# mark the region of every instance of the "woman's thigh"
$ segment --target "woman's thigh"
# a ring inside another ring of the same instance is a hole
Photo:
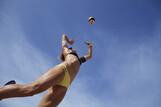
[[[61,86],[55,85],[57,86],[54,86],[48,89],[48,91],[43,97],[39,105],[39,107],[56,107],[59,103],[60,105],[60,103],[63,99],[67,91],[67,88]]]
[[[55,67],[51,69],[50,69],[35,81],[34,82],[30,84],[33,88],[34,85],[35,91],[40,92],[38,91],[43,91],[49,88],[50,87],[54,86],[63,79],[63,78],[65,74],[63,69],[61,66],[57,66]]]

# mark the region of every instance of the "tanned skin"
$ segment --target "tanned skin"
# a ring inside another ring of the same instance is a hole
[[[56,107],[63,99],[67,91],[67,88],[59,85],[57,85],[63,78],[65,74],[64,71],[63,67],[64,65],[66,66],[70,76],[72,82],[74,79],[79,70],[80,66],[79,62],[76,56],[69,54],[71,51],[76,52],[76,50],[74,50],[68,49],[68,45],[72,45],[74,42],[74,40],[68,38],[67,35],[63,34],[62,37],[62,49],[65,60],[63,61],[59,64],[50,69],[37,79],[34,81],[30,83],[22,85],[23,84],[12,84],[1,87],[0,88],[0,100],[3,100],[8,98],[19,97],[25,97],[32,96],[36,94],[40,93],[46,90],[48,90],[46,94],[43,97],[39,105],[39,107]],[[83,56],[88,60],[92,58],[92,43],[88,42],[86,42],[88,49],[88,51],[86,55]],[[64,44],[64,42],[67,42],[67,44]]]

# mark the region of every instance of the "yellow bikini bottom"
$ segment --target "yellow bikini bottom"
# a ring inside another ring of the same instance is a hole
[[[71,79],[69,73],[69,71],[68,71],[66,66],[64,65],[63,64],[63,69],[65,74],[63,79],[56,85],[58,85],[68,88],[70,85]]]

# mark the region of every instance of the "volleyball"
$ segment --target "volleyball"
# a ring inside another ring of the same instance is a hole
[[[95,18],[91,16],[88,18],[89,25],[90,24],[94,24],[95,22]]]

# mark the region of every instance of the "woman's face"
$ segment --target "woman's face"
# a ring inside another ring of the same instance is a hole
[[[70,52],[76,53],[76,50],[72,48],[65,48],[63,53],[64,53],[65,56],[70,53],[72,53]]]
[[[76,53],[76,50],[71,48],[64,48],[64,49],[61,54],[60,57],[61,61],[65,61],[65,57],[70,53],[72,53],[70,52]]]

